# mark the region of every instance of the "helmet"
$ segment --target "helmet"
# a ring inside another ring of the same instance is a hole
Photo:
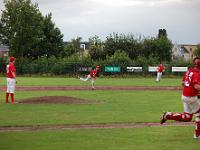
[[[196,57],[193,59],[193,63],[194,67],[200,68],[200,57]]]
[[[96,66],[96,68],[100,68],[100,66]]]
[[[16,61],[14,60],[17,58],[14,57],[10,57],[10,62]]]

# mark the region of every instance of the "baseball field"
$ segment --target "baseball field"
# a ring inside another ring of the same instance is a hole
[[[163,78],[160,83],[155,83],[155,78],[98,78],[95,83],[96,90],[91,90],[89,82],[82,82],[75,78],[53,77],[45,78],[47,77],[18,77],[18,83],[16,87],[16,104],[5,104],[5,87],[6,79],[1,77],[0,110],[0,150],[59,150],[63,149],[72,150],[189,150],[199,150],[200,144],[200,140],[193,139],[194,126],[194,122],[188,123],[181,123],[172,121],[168,122],[164,125],[159,124],[159,119],[163,111],[169,111],[182,112],[183,110],[180,98],[181,94],[181,78]]]

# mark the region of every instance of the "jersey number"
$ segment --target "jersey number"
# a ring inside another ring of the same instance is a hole
[[[189,86],[190,86],[193,74],[193,72],[190,72],[186,77],[184,83],[184,85],[188,87]]]

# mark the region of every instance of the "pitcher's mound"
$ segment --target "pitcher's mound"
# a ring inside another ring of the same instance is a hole
[[[50,104],[48,103],[53,104],[66,104],[64,103],[71,104],[87,104],[91,103],[91,101],[75,98],[71,97],[61,96],[46,96],[42,97],[38,97],[30,98],[19,101],[19,103],[28,104]]]

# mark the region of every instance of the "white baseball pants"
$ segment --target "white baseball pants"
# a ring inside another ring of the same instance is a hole
[[[15,91],[16,79],[11,78],[7,78],[7,93],[14,93]]]
[[[79,79],[83,81],[87,81],[91,80],[92,88],[94,88],[94,86],[95,78],[92,78],[91,75],[89,75],[85,78],[80,77],[82,78]]]
[[[157,76],[156,81],[159,82],[160,81],[162,76],[162,72],[157,72]]]

